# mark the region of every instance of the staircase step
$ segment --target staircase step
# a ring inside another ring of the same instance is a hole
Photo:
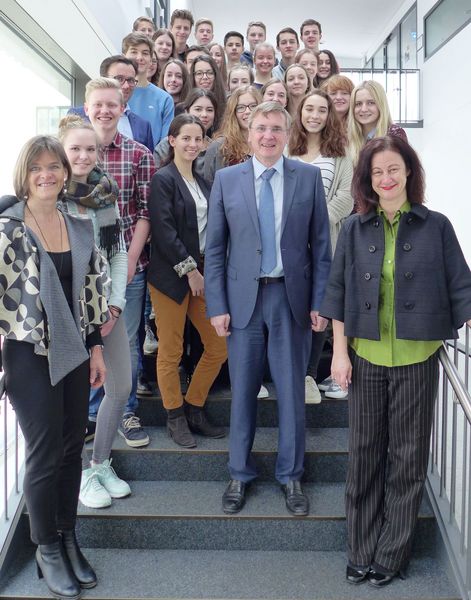
[[[321,404],[313,405],[306,405],[306,427],[348,427],[348,404],[346,399],[340,400],[327,398],[322,394],[323,400]],[[228,426],[230,422],[231,389],[221,389],[211,393],[206,404],[208,414],[214,422],[220,425]],[[139,415],[144,425],[154,426],[165,425],[167,416],[159,395],[155,396],[140,396],[139,401]],[[266,384],[270,394],[269,398],[258,400],[258,406],[257,423],[259,427],[278,427],[278,421],[274,388],[272,384]]]
[[[304,488],[309,498],[311,507],[310,516],[303,518],[295,518],[289,514],[285,506],[283,494],[276,483],[255,483],[248,489],[245,509],[236,515],[224,515],[220,501],[227,482],[173,481],[134,481],[132,485],[132,494],[128,499],[114,500],[110,508],[96,510],[79,505],[78,535],[83,546],[101,547],[105,539],[107,547],[212,550],[270,550],[339,551],[345,548],[346,532],[344,502],[344,483],[305,484]],[[430,505],[424,500],[420,513],[414,551],[433,553],[438,529]]]
[[[194,449],[185,449],[178,446],[169,438],[165,427],[145,427],[151,439],[149,446],[141,448],[130,448],[121,436],[117,435],[113,445],[113,465],[120,477],[126,480],[211,480],[226,481],[228,477],[228,438],[212,439],[196,436],[198,447]],[[348,430],[344,428],[311,428],[306,431],[305,481],[345,481],[347,462],[348,440]],[[253,450],[254,457],[259,470],[259,480],[273,480],[278,436],[278,428],[261,427],[257,429]]]
[[[371,600],[381,598],[387,600],[459,600],[458,590],[451,582],[441,562],[433,557],[412,558],[406,581],[397,579],[381,591],[368,585],[352,586],[345,581],[345,553],[340,552],[220,551],[168,550],[126,550],[85,548],[84,552],[96,570],[100,582],[96,588],[84,591],[83,598],[97,600],[140,599],[171,600],[195,599],[284,600],[350,600],[354,599]],[[0,592],[0,598],[13,600],[50,598],[45,582],[37,580],[32,548],[26,550],[17,558]]]

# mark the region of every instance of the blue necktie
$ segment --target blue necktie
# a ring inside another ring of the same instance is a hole
[[[276,265],[276,248],[275,225],[274,200],[273,192],[270,180],[276,171],[272,168],[266,170],[261,174],[262,182],[259,205],[259,221],[262,245],[262,254],[261,269],[263,273],[268,274],[273,271]]]

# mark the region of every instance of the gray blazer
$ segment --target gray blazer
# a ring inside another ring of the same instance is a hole
[[[396,335],[399,339],[422,340],[444,340],[458,337],[457,331],[471,316],[471,274],[450,221],[443,214],[428,210],[424,205],[412,204],[410,212],[401,214],[396,243],[395,266],[395,303]],[[380,282],[385,248],[383,219],[373,210],[366,214],[354,214],[346,220],[341,230],[324,299],[320,311],[323,316],[344,322],[346,336],[376,340],[380,339],[378,312],[380,300]]]

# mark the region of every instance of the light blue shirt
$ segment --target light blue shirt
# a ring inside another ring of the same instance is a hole
[[[266,274],[261,272],[261,276],[280,277],[284,275],[281,254],[281,230],[283,203],[284,162],[282,155],[276,163],[269,168],[274,168],[276,172],[274,173],[269,182],[272,187],[274,199],[275,231],[276,253],[276,265],[272,272]],[[259,209],[260,197],[262,182],[261,174],[268,169],[254,156],[252,157],[255,179],[255,191],[257,210]]]
[[[118,132],[132,140],[134,139],[132,130],[130,124],[128,114],[130,111],[129,105],[126,105],[125,109],[118,122]]]

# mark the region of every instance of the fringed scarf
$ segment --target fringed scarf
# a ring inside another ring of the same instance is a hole
[[[115,204],[117,201],[119,193],[119,188],[117,182],[109,175],[97,167],[95,167],[88,176],[87,183],[81,183],[72,180],[69,185],[64,197],[65,200],[69,200],[83,207],[94,209],[96,213],[97,222],[99,227],[99,246],[106,251],[108,260],[112,258],[119,249],[121,224],[119,219],[117,218]]]

